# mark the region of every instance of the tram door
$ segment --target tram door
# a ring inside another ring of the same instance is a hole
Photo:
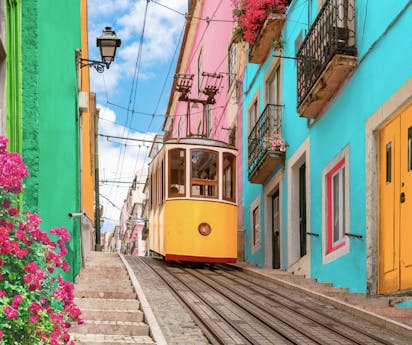
[[[412,104],[380,131],[379,150],[379,237],[379,265],[378,293],[384,293],[412,288],[412,178]]]
[[[273,250],[272,257],[272,266],[275,270],[280,268],[280,219],[279,190],[276,190],[272,197],[272,252]]]

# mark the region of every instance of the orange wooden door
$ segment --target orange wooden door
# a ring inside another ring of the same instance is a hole
[[[379,260],[378,293],[384,293],[406,289],[412,287],[412,105],[403,110],[396,118],[392,120],[380,131],[379,150],[379,170],[378,174],[379,184],[379,231],[378,250]]]
[[[412,104],[401,114],[401,131],[400,135],[401,147],[401,153],[400,184],[400,269],[400,290],[412,288]]]

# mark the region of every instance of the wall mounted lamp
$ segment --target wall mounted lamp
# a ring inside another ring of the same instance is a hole
[[[101,36],[96,39],[96,46],[100,49],[101,61],[85,59],[79,57],[78,60],[81,68],[88,66],[90,67],[94,67],[97,72],[102,73],[105,67],[108,69],[112,61],[114,61],[116,50],[121,44],[121,40],[116,36],[115,31],[113,31],[111,27],[106,27],[103,31]]]

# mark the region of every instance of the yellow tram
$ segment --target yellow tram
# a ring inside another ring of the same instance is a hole
[[[228,144],[215,140],[194,138],[172,139],[165,142],[150,164],[149,169],[149,249],[161,255],[167,260],[203,262],[236,262],[237,256],[237,215],[236,184],[236,149]]]

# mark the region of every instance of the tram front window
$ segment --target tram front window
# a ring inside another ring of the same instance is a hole
[[[218,182],[217,175],[218,157],[217,152],[202,150],[191,150],[191,161],[192,165],[191,174],[191,195],[193,196],[208,197],[217,198],[218,194]]]
[[[180,196],[185,195],[185,150],[179,149],[174,149],[169,151],[169,197],[176,197]]]

